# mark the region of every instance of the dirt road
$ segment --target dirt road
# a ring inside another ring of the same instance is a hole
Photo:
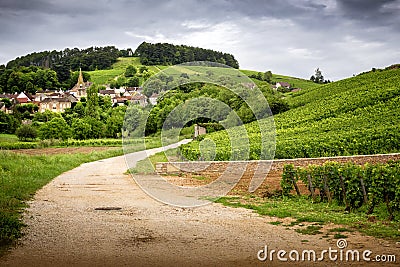
[[[257,258],[257,253],[267,245],[269,250],[297,250],[301,252],[306,249],[315,250],[318,254],[325,249],[337,249],[336,240],[327,240],[318,235],[314,236],[304,236],[284,227],[270,224],[275,218],[261,217],[249,210],[224,207],[218,204],[214,204],[192,209],[175,208],[155,201],[144,193],[129,175],[124,174],[127,168],[123,157],[116,157],[86,164],[60,175],[36,194],[24,216],[27,227],[25,231],[26,235],[21,239],[17,247],[0,260],[0,266],[288,266],[361,266],[366,262],[351,262],[327,261],[322,263],[298,262],[280,263],[275,252],[273,261],[260,262]],[[374,254],[395,254],[400,257],[399,249],[394,244],[353,233],[348,239],[348,249],[372,250]],[[366,266],[399,266],[395,264],[373,263]],[[143,157],[144,153],[136,153],[136,159]]]

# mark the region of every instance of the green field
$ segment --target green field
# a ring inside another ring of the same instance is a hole
[[[91,71],[87,72],[89,73],[91,77],[91,81],[95,83],[100,85],[109,83],[109,82],[118,77],[124,74],[127,67],[127,66],[132,65],[138,68],[138,67],[143,66],[140,62],[138,57],[122,57],[118,58],[117,62],[113,64],[112,69],[106,70],[99,70]],[[156,66],[147,66],[148,69],[156,73],[160,71],[160,68]]]
[[[109,138],[99,139],[77,140],[73,139],[63,140],[45,140],[23,141],[19,141],[16,135],[8,134],[0,134],[0,149],[8,150],[13,149],[43,148],[50,147],[69,147],[92,146],[122,146],[122,138],[116,139]],[[139,140],[135,140],[135,142],[144,142],[140,138]]]
[[[294,88],[300,88],[304,91],[302,93],[306,92],[309,89],[315,88],[321,86],[309,80],[287,76],[275,74],[273,74],[272,77],[272,82],[287,82]],[[247,70],[239,70],[243,73],[248,76],[252,75],[256,75],[258,73],[257,71]],[[257,82],[257,80],[254,81]],[[287,94],[290,95],[290,94],[291,93]]]
[[[309,89],[303,93],[294,95],[289,101],[292,108],[288,111],[274,116],[277,140],[275,158],[291,158],[370,154],[400,152],[400,108],[399,104],[400,98],[400,69],[370,73]],[[234,127],[228,131],[222,131],[205,135],[217,143],[216,160],[229,160],[231,153],[231,148],[228,135],[235,136],[236,132]],[[247,130],[250,141],[250,159],[258,159],[262,148],[260,142],[260,134],[257,121],[246,125]],[[201,157],[198,141],[183,146],[181,151],[185,157],[191,160],[195,160]],[[268,122],[261,120],[259,124],[263,125]]]
[[[97,84],[106,84],[120,76],[123,75],[128,65],[132,65],[139,69],[142,65],[140,61],[139,57],[120,57],[117,62],[113,64],[112,68],[107,70],[97,70],[88,72],[91,77],[91,81]],[[282,81],[290,83],[294,87],[298,87],[307,90],[307,89],[316,87],[319,85],[307,80],[286,76],[281,75],[273,74],[273,81],[277,82]],[[154,66],[145,66],[151,71],[157,73],[162,70],[169,68],[171,66],[156,65]],[[246,75],[257,74],[257,71],[245,70],[239,70]],[[189,69],[188,74],[193,74],[196,72],[190,73],[190,66]]]

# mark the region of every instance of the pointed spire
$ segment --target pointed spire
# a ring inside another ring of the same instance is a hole
[[[81,68],[80,68],[78,80],[77,84],[78,88],[83,88],[84,86],[84,82],[82,73]]]

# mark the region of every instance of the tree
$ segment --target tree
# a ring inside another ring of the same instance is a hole
[[[82,119],[81,119],[77,118],[79,119],[74,119],[72,122],[71,127],[73,131],[73,136],[75,139],[82,140],[87,139],[90,135],[91,131],[91,127],[90,124],[89,124]]]
[[[146,85],[143,90],[143,93],[148,97],[150,97],[153,93],[157,93],[161,91],[164,85],[161,80],[157,79],[151,79]]]
[[[19,120],[12,115],[4,113],[3,111],[0,111],[0,133],[4,133],[13,134],[20,125],[21,124],[20,120]]]
[[[119,76],[117,79],[117,81],[118,87],[125,86],[126,82],[126,78],[122,76]]]
[[[78,114],[78,116],[82,118],[83,117],[85,116],[85,108],[82,102],[77,102],[74,108],[73,107],[73,112],[77,114]]]
[[[10,99],[6,98],[2,98],[1,100],[0,98],[0,102],[3,102],[4,103],[6,108],[10,108],[12,105],[12,101],[11,103]]]
[[[269,83],[271,82],[272,78],[272,72],[270,71],[266,71],[264,74],[263,80]]]
[[[130,105],[127,110],[125,116],[123,127],[123,130],[128,132],[128,135],[130,135],[138,128],[141,123],[142,125],[144,121],[143,114],[143,110],[137,105]]]
[[[153,74],[154,76],[154,72],[149,70],[145,70],[142,74],[144,81],[148,80]]]
[[[105,124],[101,121],[97,119],[90,117],[86,117],[84,120],[86,123],[90,125],[91,129],[90,133],[88,137],[89,138],[103,138],[105,135]]]
[[[94,118],[99,119],[99,99],[97,86],[94,84],[87,89],[86,114],[87,117],[91,117]]]
[[[53,112],[49,110],[45,110],[44,112],[39,113],[35,113],[34,117],[33,118],[33,122],[46,122],[50,121],[54,118],[56,117],[60,117],[62,116],[58,113]]]
[[[64,140],[70,138],[71,134],[69,126],[66,122],[62,117],[56,117],[51,120],[41,125],[38,131],[38,136],[41,140],[48,139],[60,139]]]
[[[24,124],[17,129],[15,134],[16,134],[19,140],[22,141],[32,140],[36,139],[37,135],[37,132],[35,128],[28,124]]]
[[[324,83],[324,76],[322,74],[321,70],[318,68],[317,68],[314,75],[310,77],[310,80],[316,83]]]
[[[125,77],[132,77],[137,73],[137,69],[132,65],[129,65],[126,69],[125,73]]]
[[[26,92],[33,94],[36,92],[36,91],[32,82],[28,81],[26,84],[25,88]]]
[[[126,84],[128,87],[138,87],[140,84],[139,78],[137,77],[133,77],[129,79],[128,80]]]

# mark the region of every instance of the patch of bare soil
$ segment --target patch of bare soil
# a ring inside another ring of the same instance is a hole
[[[88,154],[95,151],[115,150],[119,148],[117,147],[64,147],[60,148],[49,148],[27,149],[22,149],[10,150],[11,152],[24,154],[29,155],[49,155],[64,154],[83,153]]]

